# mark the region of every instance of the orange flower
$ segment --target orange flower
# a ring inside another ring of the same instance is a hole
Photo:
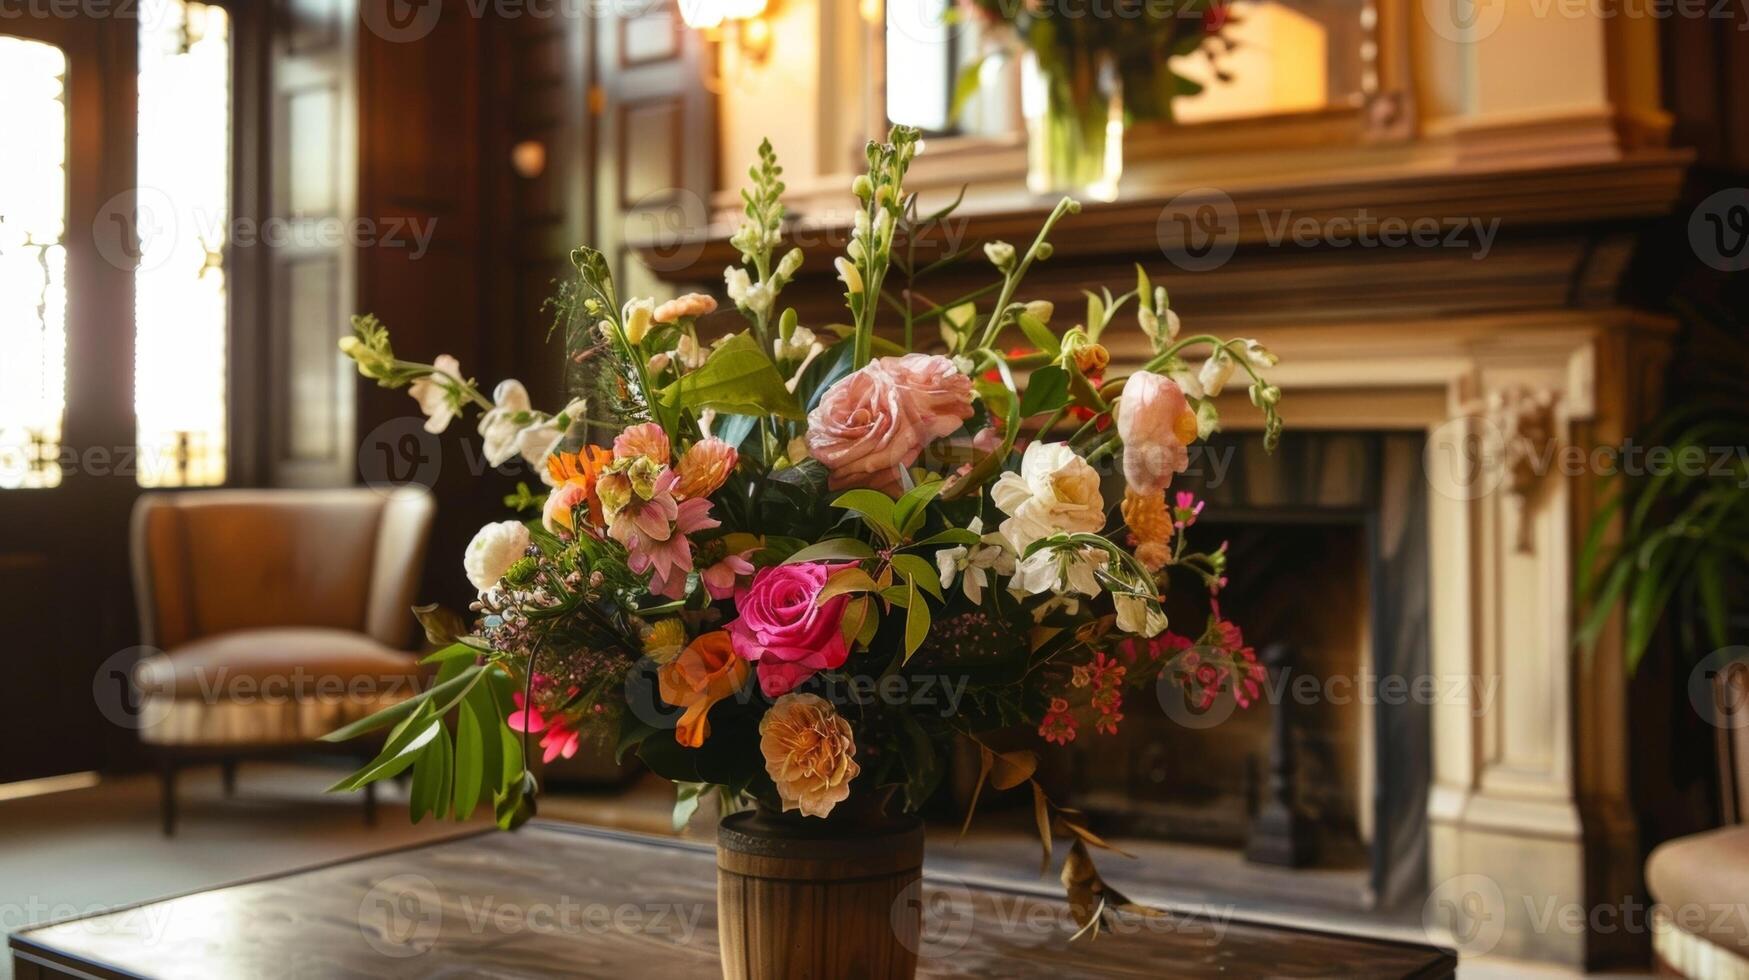
[[[807,816],[826,817],[835,806],[849,796],[851,782],[861,770],[854,760],[855,744],[850,727],[828,701],[812,694],[790,693],[775,700],[758,725],[767,770],[777,787],[785,812],[794,809]]]
[[[597,483],[602,470],[613,461],[613,454],[607,449],[596,446],[587,446],[579,453],[557,452],[547,459],[549,476],[556,487],[570,485],[581,487],[588,501],[590,521],[598,527],[604,524],[602,506],[597,489]]]
[[[665,703],[685,709],[676,728],[675,737],[679,744],[693,748],[700,747],[709,735],[708,712],[715,703],[734,694],[746,683],[751,671],[750,664],[734,653],[727,631],[716,631],[698,636],[673,660],[658,669],[659,694]]]
[[[1135,556],[1149,571],[1157,571],[1165,565],[1170,555],[1169,544],[1174,529],[1173,520],[1167,509],[1164,492],[1139,493],[1129,488],[1120,506],[1122,515],[1135,541]]]
[[[736,464],[738,456],[736,449],[719,439],[710,436],[694,444],[683,453],[677,465],[680,481],[675,488],[676,498],[683,499],[708,496],[723,486]]]

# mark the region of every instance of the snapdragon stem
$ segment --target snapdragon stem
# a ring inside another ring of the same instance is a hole
[[[1016,288],[1027,272],[1047,238],[1055,223],[1072,210],[1078,210],[1080,205],[1071,198],[1065,197],[1059,201],[1038,232],[1032,244],[1011,273],[1005,277],[1002,289],[995,307],[991,314],[978,346],[987,349],[994,341],[1006,319],[1006,311]]]

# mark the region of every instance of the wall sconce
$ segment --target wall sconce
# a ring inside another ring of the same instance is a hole
[[[744,57],[756,62],[764,62],[769,55],[772,44],[772,28],[768,18],[774,0],[681,0],[679,4],[683,22],[688,26],[702,31],[708,39],[722,41],[726,30],[733,28],[737,47]]]

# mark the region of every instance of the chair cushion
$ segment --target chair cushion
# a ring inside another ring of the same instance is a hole
[[[1749,877],[1749,826],[1734,826],[1679,838],[1660,845],[1649,855],[1645,872],[1648,888],[1655,902],[1668,906],[1674,926],[1715,944],[1749,954],[1749,927],[1740,913]]]
[[[319,627],[279,627],[234,631],[197,640],[141,662],[135,675],[142,697],[140,716],[142,741],[165,745],[279,745],[312,741],[334,729],[412,696],[420,689],[421,672],[415,655],[392,650],[359,633]]]

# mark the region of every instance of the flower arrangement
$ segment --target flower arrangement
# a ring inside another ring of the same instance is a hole
[[[555,300],[577,398],[556,415],[533,410],[521,385],[506,380],[487,398],[450,357],[425,364],[399,359],[375,318],[360,317],[342,347],[366,377],[408,390],[437,432],[472,405],[493,462],[520,455],[541,468],[545,497],[523,487],[508,502],[532,513],[482,527],[463,560],[478,597],[472,621],[423,609],[438,675],[422,694],[329,735],[334,741],[388,728],[382,753],[336,788],[352,789],[412,768],[412,815],[467,816],[487,797],[506,828],[532,814],[536,787],[527,759],[571,757],[585,740],[631,754],[678,784],[677,826],[710,791],[728,811],[753,804],[818,820],[852,809],[921,808],[944,776],[944,746],[968,738],[980,751],[979,787],[1031,785],[1047,865],[1054,833],[1072,838],[1063,877],[1073,896],[1098,891],[1106,909],[1122,904],[1094,875],[1087,848],[1107,845],[1035,781],[1036,754],[987,748],[988,733],[1023,725],[1057,745],[1118,731],[1128,696],[1166,678],[1204,706],[1223,689],[1249,701],[1263,673],[1237,627],[1219,614],[1226,546],[1200,551],[1188,541],[1203,504],[1169,485],[1188,466],[1188,447],[1218,427],[1214,397],[1242,371],[1272,447],[1280,432],[1279,390],[1263,376],[1276,359],[1254,341],[1183,335],[1166,294],[1140,270],[1134,291],[1089,293],[1085,322],[1058,330],[1052,304],[1017,298],[1028,269],[1051,256],[1051,227],[1079,208],[1064,198],[1025,251],[999,241],[983,245],[997,281],[957,301],[920,310],[887,290],[888,275],[919,275],[906,243],[928,223],[902,185],[919,134],[901,126],[867,150],[868,172],[856,179],[854,239],[835,262],[852,322],[812,331],[777,301],[803,260],[794,248],[780,255],[782,169],[763,145],[725,282],[743,327],[707,341],[698,322],[718,306],[711,296],[621,300],[599,252],[576,250],[577,275]],[[1114,378],[1102,338],[1129,304],[1154,353],[1138,372]],[[1161,600],[1170,587],[1207,593],[1207,621],[1188,632],[1172,632]],[[950,713],[889,694],[920,678],[952,678],[960,694]],[[1101,906],[1091,899],[1076,906],[1093,923]],[[875,329],[888,313],[904,330]]]
[[[1232,21],[1229,0],[1120,0],[1098,7],[1047,0],[960,0],[952,17],[980,24],[992,42],[988,53],[963,69],[955,87],[954,114],[981,83],[984,58],[1017,54],[1030,58],[1042,87],[1042,109],[1030,121],[1030,182],[1035,192],[1058,187],[1079,187],[1105,201],[1115,197],[1123,127],[1134,120],[1172,120],[1174,99],[1202,92],[1202,84],[1174,70],[1174,60],[1200,55],[1208,59],[1213,77],[1226,82],[1230,76],[1219,60],[1236,46],[1223,32]]]

